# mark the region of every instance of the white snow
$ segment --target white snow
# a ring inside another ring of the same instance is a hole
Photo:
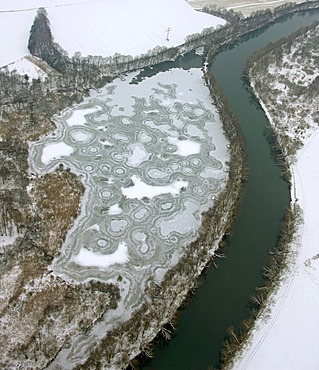
[[[319,368],[318,334],[319,324],[319,246],[318,242],[319,228],[318,212],[319,208],[319,166],[318,162],[319,154],[319,130],[308,140],[302,150],[298,153],[297,162],[293,167],[296,191],[294,195],[297,199],[304,212],[304,224],[300,231],[301,235],[300,246],[296,246],[298,253],[295,265],[274,297],[275,305],[271,309],[270,321],[260,322],[252,337],[251,345],[244,353],[243,357],[235,362],[234,369],[238,370],[243,369],[260,370],[279,369],[283,370],[300,369],[314,370]]]
[[[286,47],[279,51],[281,58],[280,63],[274,63],[269,69],[267,75],[256,71],[252,75],[260,82],[264,76],[267,80],[263,80],[262,86],[266,86],[260,94],[261,103],[271,123],[280,133],[303,143],[303,147],[297,151],[296,156],[289,158],[293,164],[291,168],[292,172],[291,199],[300,206],[303,211],[303,221],[292,247],[293,257],[288,270],[280,282],[280,289],[272,295],[268,309],[257,321],[249,343],[240,357],[235,360],[233,369],[256,369],[260,370],[277,369],[289,370],[298,369],[314,370],[319,368],[318,334],[319,324],[319,245],[318,241],[319,229],[319,220],[318,216],[319,204],[319,134],[318,125],[313,118],[318,110],[318,96],[296,95],[290,86],[304,86],[309,87],[317,74],[318,56],[316,41],[319,35],[319,28],[316,27],[294,40],[294,44],[288,52]],[[275,90],[278,85],[278,80],[284,82],[284,89]],[[308,53],[302,52],[305,47],[310,48]],[[276,99],[272,99],[272,95],[277,95]]]
[[[127,161],[127,165],[129,166],[136,167],[140,166],[140,164],[149,159],[150,155],[145,149],[143,145],[140,143],[135,143],[129,146],[132,152],[131,155],[128,156]]]
[[[4,66],[17,60],[29,54],[27,47],[30,30],[38,7],[46,8],[54,39],[71,57],[76,52],[80,52],[82,56],[93,55],[111,56],[117,53],[135,56],[143,54],[157,46],[164,46],[171,47],[182,44],[188,35],[201,32],[204,28],[215,27],[226,22],[223,19],[196,11],[184,0],[45,0],[0,0],[0,50],[6,50],[0,54],[0,66]],[[170,27],[169,40],[167,40],[167,31]]]
[[[100,229],[100,225],[99,224],[95,224],[91,226],[87,229],[90,230],[95,230],[99,232],[102,231]]]
[[[73,153],[74,149],[70,146],[63,142],[58,142],[60,143],[51,143],[47,145],[43,148],[43,150],[41,158],[42,163],[47,164],[48,164],[55,159],[60,158],[64,156],[69,156]]]
[[[195,154],[198,154],[200,151],[200,143],[195,142],[190,140],[180,140],[176,138],[169,137],[168,139],[169,143],[173,144],[173,145],[177,146],[178,150],[174,153],[181,155],[182,156],[187,156]]]
[[[0,251],[1,249],[1,248],[6,246],[9,245],[13,244],[17,238],[18,237],[23,235],[21,234],[19,234],[15,225],[13,223],[12,228],[12,232],[8,235],[0,235]]]
[[[116,215],[121,214],[123,210],[120,208],[119,204],[114,204],[109,207],[108,214],[111,215]]]
[[[0,51],[1,49],[0,58],[0,66],[4,66],[8,64],[16,61],[29,54],[29,52],[27,48],[30,31],[36,12],[35,10],[31,11],[13,12],[5,12],[11,8],[11,4],[16,5],[22,2],[17,0],[14,1],[0,0]],[[28,1],[24,1],[25,4]]]
[[[126,188],[123,187],[121,188],[123,195],[130,199],[137,199],[141,200],[144,197],[148,198],[152,198],[162,194],[170,193],[175,196],[177,196],[183,187],[187,187],[188,181],[178,180],[173,183],[169,185],[161,186],[152,186],[145,183],[137,176],[133,175],[131,178],[134,184],[133,186]]]
[[[233,9],[245,7],[249,6],[256,6],[256,5],[260,6],[261,4],[264,5],[271,5],[279,3],[282,3],[282,0],[276,0],[272,1],[260,2],[250,2],[252,1],[245,3],[241,3],[237,5],[233,5],[229,7],[225,8],[228,10],[229,9]]]
[[[118,263],[122,264],[128,261],[129,257],[128,258],[128,253],[127,244],[124,242],[120,242],[117,249],[114,253],[106,255],[97,253],[89,250],[83,247],[80,250],[79,254],[75,258],[76,263],[82,266],[88,266],[106,268],[110,266]]]
[[[36,79],[40,78],[43,82],[47,76],[47,74],[41,69],[29,60],[27,58],[23,57],[16,61],[7,65],[9,72],[14,72],[21,75],[28,75],[31,83],[32,79]]]
[[[202,13],[196,12],[183,0],[119,0],[107,0],[94,3],[94,7],[90,2],[62,8],[56,7],[47,9],[49,18],[52,26],[52,31],[56,41],[72,56],[76,51],[81,51],[82,55],[112,55],[116,53],[135,56],[144,53],[157,46],[175,46],[183,43],[186,36],[193,33],[201,32],[204,28],[216,26],[225,22],[219,18]],[[168,42],[166,38],[166,28],[171,28]]]
[[[86,120],[85,116],[89,114],[91,114],[97,112],[101,109],[99,106],[89,108],[80,110],[78,109],[73,111],[71,115],[67,120],[67,123],[69,127],[74,126],[79,126],[84,125],[86,124]]]

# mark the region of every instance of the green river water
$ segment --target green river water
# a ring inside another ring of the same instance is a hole
[[[267,28],[242,38],[233,48],[226,48],[211,61],[210,70],[218,80],[233,110],[238,118],[246,144],[249,174],[244,190],[242,202],[235,223],[232,237],[224,251],[226,258],[217,261],[218,269],[211,267],[205,270],[200,285],[187,309],[183,310],[178,323],[176,336],[167,344],[157,346],[154,358],[145,368],[155,370],[196,370],[206,369],[210,366],[219,367],[219,355],[226,330],[230,326],[236,327],[249,315],[249,300],[256,287],[263,285],[262,269],[267,263],[269,250],[275,247],[284,213],[289,203],[289,184],[280,177],[280,168],[271,151],[267,118],[255,98],[247,89],[242,77],[245,62],[252,53],[266,45],[292,33],[301,27],[311,24],[314,20],[319,19],[319,11],[312,11],[287,17]],[[198,64],[199,57],[193,54],[194,60],[188,55],[176,65],[185,68]],[[177,66],[169,63],[159,69]]]

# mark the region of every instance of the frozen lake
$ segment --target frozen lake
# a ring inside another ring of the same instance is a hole
[[[52,264],[53,271],[68,280],[80,282],[93,278],[118,283],[122,290],[122,313],[143,303],[143,290],[149,279],[155,279],[160,282],[164,273],[177,262],[188,244],[195,239],[201,222],[201,213],[213,205],[213,199],[223,188],[227,179],[226,163],[229,158],[226,139],[223,133],[220,120],[199,69],[173,69],[132,84],[137,73],[128,75],[125,80],[116,80],[98,92],[94,91],[82,103],[67,110],[54,118],[57,128],[54,134],[30,145],[31,171],[42,174],[52,171],[61,163],[79,175],[86,189],[80,215],[69,233],[59,256]]]

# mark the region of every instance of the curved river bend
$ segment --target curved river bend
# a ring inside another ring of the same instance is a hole
[[[156,348],[155,357],[145,369],[160,370],[192,370],[206,369],[210,366],[219,366],[219,355],[226,330],[230,326],[236,327],[249,315],[249,298],[254,292],[256,287],[262,286],[261,268],[267,264],[267,254],[276,244],[283,215],[289,203],[289,185],[280,177],[280,167],[272,155],[269,142],[271,138],[267,128],[268,122],[261,107],[254,97],[247,89],[242,77],[245,62],[252,53],[268,44],[290,34],[303,26],[309,25],[319,18],[319,11],[312,11],[287,17],[267,28],[240,39],[234,48],[225,48],[212,62],[210,69],[220,84],[232,108],[239,120],[246,144],[249,172],[248,180],[245,186],[242,203],[234,228],[234,233],[225,251],[227,258],[219,261],[219,268],[208,268],[201,279],[201,284],[190,304],[181,314],[177,329],[177,335],[163,348]]]

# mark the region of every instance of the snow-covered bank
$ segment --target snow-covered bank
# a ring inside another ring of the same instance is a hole
[[[298,153],[297,162],[293,167],[297,200],[304,212],[304,225],[300,227],[300,237],[294,247],[297,254],[294,264],[283,280],[281,287],[271,300],[274,304],[269,319],[263,318],[257,322],[249,347],[235,363],[233,368],[237,370],[244,369],[257,369],[261,370],[278,369],[317,369],[319,364],[318,342],[317,337],[319,325],[319,248],[318,244],[319,220],[317,214],[319,207],[319,198],[317,189],[319,189],[319,168],[318,164],[319,150],[319,130],[306,142],[304,148]]]
[[[76,52],[80,52],[83,56],[92,55],[111,56],[117,53],[134,57],[145,53],[157,46],[173,47],[184,43],[187,36],[196,33],[200,33],[203,29],[225,24],[223,19],[196,11],[183,0],[122,0],[118,1],[110,0],[27,0],[23,2],[16,0],[11,1],[0,0],[0,32],[7,37],[0,37],[0,50],[6,50],[0,56],[0,66],[4,66],[21,58],[29,53],[27,47],[30,30],[38,7],[46,8],[54,39],[71,57]]]
[[[294,243],[291,247],[296,256],[283,276],[280,287],[270,298],[269,308],[257,321],[248,344],[233,365],[233,369],[256,369],[260,370],[277,369],[317,369],[319,365],[319,358],[317,334],[319,326],[319,248],[317,240],[319,229],[319,221],[317,215],[319,207],[319,167],[318,163],[319,149],[319,130],[315,119],[318,106],[318,94],[313,93],[316,85],[315,80],[319,64],[315,62],[317,51],[316,47],[319,34],[318,27],[300,35],[291,44],[284,44],[277,47],[277,59],[271,67],[268,62],[263,60],[263,66],[268,65],[266,73],[257,68],[251,72],[254,89],[272,126],[282,134],[283,126],[287,136],[294,140],[298,139],[302,141],[303,147],[299,149],[294,157],[289,157],[290,163],[295,159],[291,166],[292,178],[291,194],[292,202],[296,202],[302,207],[304,222],[300,227]],[[265,57],[273,61],[272,52]],[[279,87],[278,80],[285,85]],[[302,93],[295,93],[299,88]],[[281,60],[286,61],[282,66]],[[279,59],[278,53],[282,53]],[[299,80],[298,75],[303,76]],[[259,87],[255,84],[259,81]],[[310,81],[306,82],[309,76]],[[308,119],[312,116],[313,120]]]
[[[211,7],[215,6],[223,8],[230,10],[240,11],[245,16],[250,16],[252,12],[257,11],[264,10],[269,8],[273,8],[287,3],[290,1],[282,0],[257,0],[259,1],[253,0],[219,0],[187,0],[187,2],[195,8],[202,9],[204,7]],[[295,3],[300,3],[305,0],[296,0]]]

